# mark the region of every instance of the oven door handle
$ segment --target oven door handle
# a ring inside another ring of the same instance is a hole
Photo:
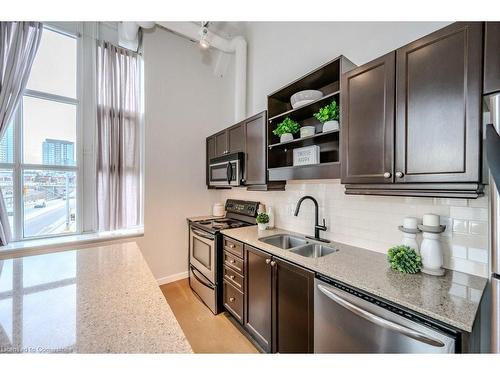
[[[191,228],[192,231],[195,235],[206,239],[213,240],[215,239],[214,236],[193,228]]]
[[[381,317],[359,307],[336,294],[333,289],[322,285],[317,285],[318,289],[329,298],[341,306],[362,318],[363,318],[377,325],[390,330],[395,331],[423,343],[437,347],[445,347],[444,343],[423,333],[388,320]]]
[[[197,270],[192,266],[190,266],[191,271],[196,280],[206,287],[211,289],[214,290],[215,288],[216,287],[206,282],[196,275]]]
[[[231,185],[232,175],[232,166],[231,162],[228,162],[227,164],[226,171],[227,175],[227,179],[228,185]]]

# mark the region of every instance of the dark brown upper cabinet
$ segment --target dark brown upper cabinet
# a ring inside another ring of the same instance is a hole
[[[265,185],[267,180],[266,146],[266,113],[265,111],[251,117],[245,121],[246,135],[246,156],[245,181],[245,185]]]
[[[245,153],[242,184],[249,190],[283,190],[285,185],[284,181],[269,181],[267,167],[267,140],[266,136],[267,122],[267,111],[263,111],[244,120],[226,129],[211,136],[207,137],[206,143],[207,151],[207,186],[208,184],[208,163],[211,158],[222,156],[233,153],[240,152]]]
[[[341,156],[342,183],[393,183],[394,143],[394,106],[395,84],[395,52],[392,52],[369,63],[354,69],[343,75],[342,80],[342,118],[341,137],[342,141]]]
[[[215,142],[215,136],[211,136],[206,138],[206,183],[208,186],[209,180],[208,172],[209,170],[209,164],[211,159],[215,157],[216,157]]]
[[[396,161],[395,182],[400,183],[435,183],[478,182],[480,178],[480,151],[482,87],[482,23],[455,23],[418,40],[397,50],[396,143]]]
[[[485,40],[484,63],[484,77],[483,90],[484,94],[490,94],[500,91],[500,22],[485,22]]]
[[[228,153],[245,152],[245,125],[243,122],[230,127],[227,131],[227,135]]]
[[[450,25],[343,75],[342,110],[342,182],[346,184],[346,194],[361,194],[474,198],[482,194],[481,174],[482,90],[483,23],[459,23]]]
[[[335,100],[338,106],[341,106],[341,79],[342,73],[346,72],[356,66],[344,56],[340,56],[310,72],[267,96],[269,118],[267,127],[268,149],[268,171],[270,180],[323,179],[339,178],[340,174],[340,143],[339,130],[323,132],[323,124],[314,117],[315,113]],[[293,140],[283,142],[273,132],[279,123],[288,117],[297,122],[301,126],[310,126],[315,128],[314,134],[303,138],[296,133]],[[294,165],[294,150],[300,148],[313,145],[319,147],[319,163],[306,165]],[[316,100],[297,108],[292,108],[290,101],[292,95],[303,90],[320,90],[323,96]]]
[[[228,153],[229,153],[228,148],[227,131],[225,130],[218,133],[214,135],[215,141],[215,155],[216,157],[224,155]]]

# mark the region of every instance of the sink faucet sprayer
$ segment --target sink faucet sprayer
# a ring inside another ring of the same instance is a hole
[[[325,239],[321,239],[319,235],[319,230],[326,231],[327,229],[325,219],[323,219],[323,225],[319,225],[319,210],[318,203],[314,197],[310,196],[304,196],[298,201],[294,215],[294,216],[298,216],[301,205],[304,200],[308,199],[312,200],[315,206],[315,223],[314,230],[315,228],[315,233],[314,237],[309,236],[305,236],[308,238],[323,242],[329,243],[330,241]]]

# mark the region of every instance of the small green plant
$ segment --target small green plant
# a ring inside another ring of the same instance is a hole
[[[396,270],[402,273],[411,274],[418,273],[421,269],[422,265],[422,261],[420,255],[413,249],[408,246],[400,245],[390,248],[388,251],[388,260],[390,264],[392,269]]]
[[[314,117],[322,123],[333,120],[338,120],[339,118],[339,108],[335,100],[334,99],[331,103],[321,108],[320,108],[319,112],[315,113]]]
[[[269,215],[265,213],[259,213],[256,218],[257,225],[258,224],[267,224],[269,221]]]
[[[289,133],[294,134],[298,132],[300,128],[300,125],[296,122],[292,120],[288,117],[286,117],[282,122],[278,124],[276,128],[273,132],[276,136],[280,136],[284,134]]]

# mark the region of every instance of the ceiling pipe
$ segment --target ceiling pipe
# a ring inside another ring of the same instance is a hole
[[[247,58],[247,42],[243,37],[237,36],[229,40],[222,37],[208,30],[207,39],[210,46],[226,53],[235,53],[235,59],[234,108],[234,118],[235,122],[242,120],[246,117],[246,112]],[[192,40],[199,41],[200,37],[200,26],[190,22],[157,22],[158,25],[171,31],[177,34],[188,38]]]

